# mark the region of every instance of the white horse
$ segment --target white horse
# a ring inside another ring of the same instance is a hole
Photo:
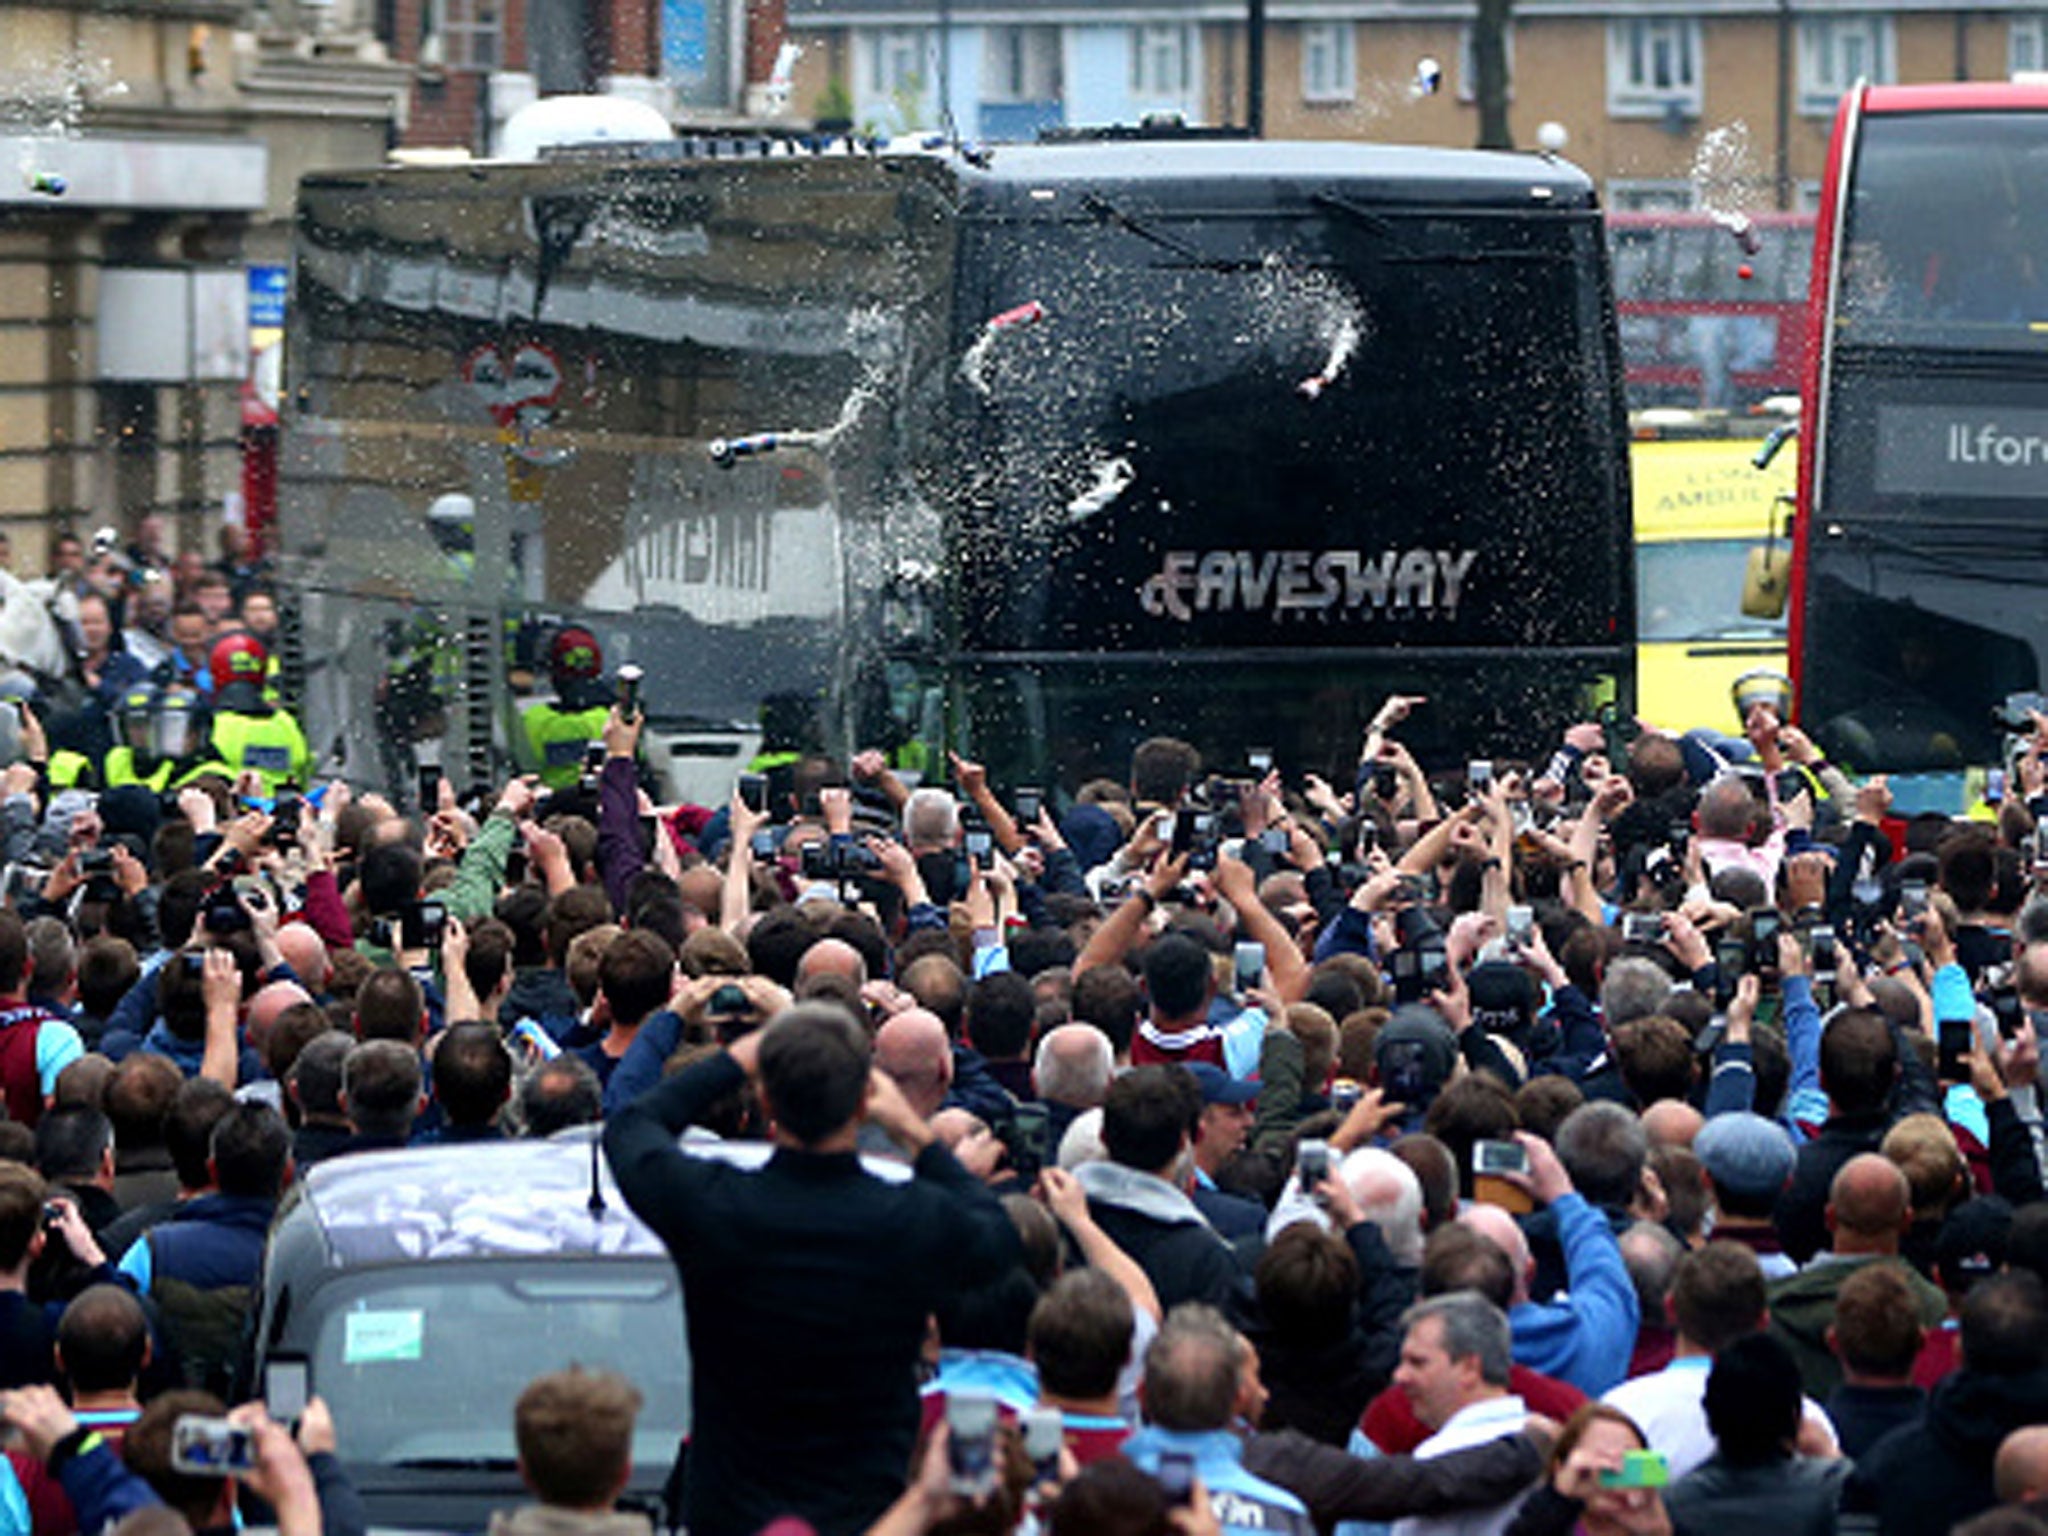
[[[14,692],[4,684],[18,677],[47,690],[61,686],[69,672],[68,644],[59,617],[75,618],[76,600],[68,590],[60,591],[49,577],[26,582],[0,568],[0,692]]]

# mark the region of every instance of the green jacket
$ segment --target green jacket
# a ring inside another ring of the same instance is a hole
[[[493,811],[462,855],[454,881],[438,894],[448,915],[468,925],[492,914],[504,881],[509,854],[518,832],[512,817]]]
[[[288,779],[303,785],[308,781],[312,764],[310,750],[296,719],[280,708],[266,717],[227,712],[215,714],[210,741],[215,754],[236,773],[249,769],[260,775],[266,795],[274,795]]]
[[[137,765],[137,755],[131,747],[121,745],[110,749],[105,760],[104,777],[108,787],[142,784],[161,794],[170,786],[177,763],[168,759],[157,760],[149,772],[143,773]]]
[[[1771,1321],[1769,1331],[1789,1348],[1800,1370],[1804,1392],[1818,1402],[1824,1402],[1842,1381],[1841,1365],[1827,1345],[1826,1332],[1835,1320],[1836,1296],[1842,1283],[1859,1268],[1870,1263],[1887,1263],[1897,1268],[1914,1297],[1920,1324],[1933,1329],[1947,1314],[1946,1294],[1900,1258],[1871,1255],[1834,1259],[1822,1253],[1800,1271],[1770,1284],[1767,1295]]]
[[[579,781],[587,748],[601,738],[611,710],[609,704],[578,711],[567,710],[555,703],[542,703],[529,708],[521,718],[521,766],[537,775],[550,790],[561,791],[575,787]]]

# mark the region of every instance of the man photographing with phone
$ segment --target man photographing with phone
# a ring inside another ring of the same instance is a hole
[[[238,1525],[238,1496],[244,1489],[268,1507],[268,1520],[258,1508],[254,1523],[271,1524],[281,1536],[312,1536],[364,1527],[360,1500],[337,1459],[334,1425],[323,1401],[313,1397],[295,1433],[271,1418],[261,1403],[251,1401],[227,1412],[220,1400],[202,1392],[174,1391],[158,1395],[129,1429],[119,1453],[89,1424],[82,1424],[53,1387],[35,1386],[0,1394],[0,1422],[19,1434],[27,1452],[44,1463],[72,1500],[81,1530],[101,1530],[136,1510],[167,1504],[195,1531],[232,1530]],[[199,1472],[192,1463],[194,1447],[236,1447],[236,1460],[216,1474]]]

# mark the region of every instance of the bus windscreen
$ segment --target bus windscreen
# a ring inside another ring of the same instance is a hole
[[[1847,218],[1838,300],[1838,345],[1907,344],[1936,348],[2038,351],[2048,347],[2048,112],[1947,112],[1869,114],[1862,124]]]
[[[1170,652],[1223,647],[1454,645],[1462,649],[1612,644],[1610,621],[1628,586],[1613,541],[1578,537],[1606,518],[1619,477],[1604,322],[1596,303],[1599,226],[1592,219],[1430,216],[1373,221],[1286,215],[1236,221],[1150,220],[1144,230],[1049,222],[968,244],[960,268],[981,278],[979,309],[991,314],[1042,292],[1056,305],[1056,319],[1007,344],[987,380],[988,398],[967,414],[1000,478],[994,495],[973,502],[956,547],[979,589],[966,606],[968,651],[1105,649]]]

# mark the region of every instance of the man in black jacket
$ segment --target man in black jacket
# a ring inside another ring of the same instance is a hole
[[[1877,1152],[1884,1134],[1895,1118],[1890,1099],[1900,1075],[1900,1059],[1893,1030],[1885,1016],[1873,1010],[1848,1010],[1829,1023],[1820,1041],[1819,1081],[1828,1098],[1829,1116],[1815,1137],[1799,1148],[1793,1177],[1779,1198],[1773,1218],[1784,1250],[1797,1263],[1802,1264],[1829,1245],[1825,1215],[1831,1183],[1844,1164],[1857,1154]],[[1917,1101],[1906,1108],[1938,1108]]]
[[[1935,1387],[1924,1420],[1886,1434],[1861,1458],[1843,1496],[1844,1512],[1876,1512],[1879,1536],[1937,1536],[1996,1502],[1993,1461],[2005,1436],[2023,1426],[2048,1421],[2048,1292],[2031,1272],[2011,1271],[1979,1283],[1962,1303],[1960,1321],[1961,1367]]]
[[[890,1079],[873,1070],[866,1033],[834,1004],[791,1008],[766,1028],[661,1083],[611,1119],[603,1143],[625,1200],[665,1242],[682,1276],[691,1356],[694,1429],[685,1471],[682,1518],[696,1536],[754,1533],[781,1514],[799,1514],[825,1536],[862,1531],[901,1492],[919,1420],[914,1370],[930,1312],[942,1297],[996,1278],[1020,1261],[1020,1240],[999,1202],[939,1144]],[[678,1134],[753,1077],[774,1127],[775,1150],[759,1168],[684,1154],[675,1143]],[[892,1183],[866,1173],[854,1145],[863,1120],[873,1120],[914,1155],[909,1181]]]
[[[1191,1300],[1225,1309],[1245,1296],[1249,1279],[1237,1252],[1218,1233],[1189,1196],[1192,1132],[1201,1114],[1201,1095],[1192,1076],[1179,1067],[1155,1065],[1134,1069],[1114,1081],[1104,1101],[1102,1136],[1110,1161],[1084,1163],[1076,1172],[1094,1217],[1113,1241],[1145,1271],[1164,1311]]]

